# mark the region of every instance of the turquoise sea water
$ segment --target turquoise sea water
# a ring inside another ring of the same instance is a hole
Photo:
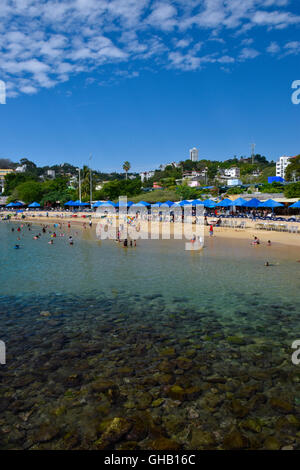
[[[299,320],[300,251],[275,245],[255,247],[244,241],[232,241],[219,238],[207,239],[203,251],[192,253],[184,250],[184,241],[138,241],[137,247],[125,249],[113,241],[98,242],[92,229],[70,229],[75,241],[73,247],[68,244],[68,229],[50,229],[58,234],[53,245],[49,245],[50,233],[43,234],[38,241],[32,237],[42,229],[38,226],[24,227],[20,233],[10,231],[13,223],[1,223],[0,228],[1,269],[0,318],[0,340],[6,341],[7,365],[0,368],[1,389],[0,418],[0,444],[2,448],[156,448],[173,445],[182,448],[261,448],[290,446],[300,449],[299,378],[300,367],[292,364],[292,341],[300,339]],[[112,419],[121,419],[119,432],[111,438]],[[266,259],[274,265],[268,268],[264,266]],[[12,249],[15,243],[22,245],[20,250]]]

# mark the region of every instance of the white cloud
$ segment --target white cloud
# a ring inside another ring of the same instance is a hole
[[[83,72],[94,74],[107,64],[114,64],[114,74],[120,77],[138,76],[138,67],[166,67],[185,71],[196,70],[211,63],[228,64],[256,58],[259,54],[255,38],[255,30],[270,32],[299,25],[300,16],[292,12],[290,1],[286,0],[82,0],[0,0],[0,78],[9,83],[9,96],[15,96],[19,93],[35,93],[41,88],[50,88],[76,74]],[[273,41],[264,52],[274,54],[283,50],[285,55],[299,53],[299,43],[286,38],[283,46],[276,43],[277,39],[268,37],[268,42]],[[123,73],[123,68],[136,71]]]
[[[300,42],[298,41],[291,41],[293,42],[288,42],[284,47],[288,55],[289,54],[293,54],[295,55],[300,54]]]
[[[267,51],[267,52],[273,54],[278,54],[276,53],[280,52],[280,47],[277,42],[273,42],[268,46]]]
[[[239,58],[242,60],[253,59],[257,57],[260,53],[256,50],[252,48],[243,48],[240,54]]]

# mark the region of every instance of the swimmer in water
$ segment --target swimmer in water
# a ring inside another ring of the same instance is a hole
[[[267,246],[271,246],[271,241],[269,240],[268,239]]]
[[[14,247],[14,249],[20,249],[20,245],[16,244]]]

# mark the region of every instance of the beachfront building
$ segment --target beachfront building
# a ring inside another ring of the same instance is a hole
[[[289,164],[292,161],[290,160],[296,157],[281,156],[277,162],[276,163],[276,176],[285,179],[285,175],[286,169]]]
[[[236,178],[231,178],[227,180],[227,186],[231,187],[238,186],[242,185],[242,181],[240,179]]]
[[[51,170],[47,170],[47,176],[51,178],[55,178],[55,170],[53,170],[49,169]]]
[[[199,157],[199,153],[198,149],[194,147],[195,148],[190,149],[190,158],[192,161],[193,162],[197,162]]]
[[[233,167],[225,169],[224,170],[224,176],[228,178],[239,178],[240,176],[240,168],[238,167]]]
[[[174,162],[170,162],[172,163],[162,164],[159,166],[159,169],[163,171],[169,166],[173,166],[174,168],[178,168],[180,167],[180,163]]]
[[[0,193],[3,193],[4,191],[4,187],[5,177],[6,175],[14,172],[14,170],[12,169],[0,169]]]
[[[153,177],[155,173],[155,171],[144,171],[146,172],[141,172],[140,175],[142,183],[146,180],[147,180]]]
[[[27,167],[25,163],[24,165],[23,165],[16,167],[15,171],[18,173],[25,173],[27,169]]]

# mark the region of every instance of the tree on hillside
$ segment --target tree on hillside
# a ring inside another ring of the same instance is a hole
[[[20,162],[21,166],[25,165],[26,167],[26,172],[29,172],[33,174],[37,174],[38,173],[37,169],[38,171],[37,165],[33,162],[27,159],[28,158],[23,158],[19,160],[21,161]]]
[[[285,186],[284,189],[284,193],[285,197],[290,198],[299,198],[300,200],[300,182],[296,183],[293,183]]]
[[[286,169],[285,175],[285,179],[288,181],[296,181],[294,180],[300,178],[300,155],[298,155],[298,156],[292,159],[292,160],[289,164]]]
[[[123,165],[123,170],[125,171],[126,175],[126,179],[127,181],[128,173],[129,169],[130,171],[131,165],[129,161],[125,161]]]
[[[43,195],[43,190],[42,183],[35,181],[26,181],[26,182],[19,184],[14,190],[11,195],[9,199],[12,200],[20,200],[25,202],[26,203],[39,202]]]
[[[8,174],[5,176],[4,185],[5,192],[4,193],[5,196],[10,196],[18,185],[27,181],[37,181],[38,179],[37,175],[29,173],[17,173],[13,172],[13,173]]]

